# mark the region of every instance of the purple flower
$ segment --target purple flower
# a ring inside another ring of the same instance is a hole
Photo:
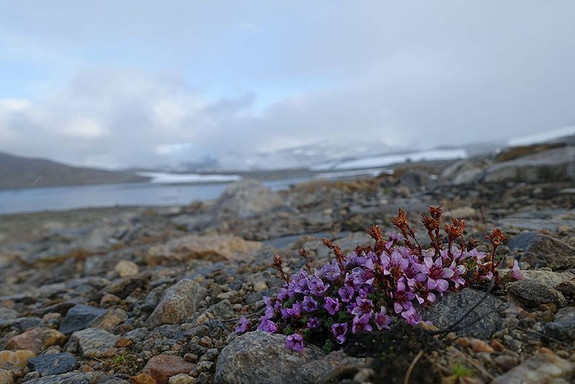
[[[240,318],[237,324],[234,328],[234,332],[237,334],[241,334],[247,331],[248,328],[250,324],[248,319],[244,316]]]
[[[309,293],[308,281],[308,276],[306,270],[300,269],[299,273],[292,276],[289,286],[294,292],[304,294],[304,295]]]
[[[372,315],[367,313],[360,316],[355,316],[352,322],[352,332],[355,333],[358,331],[372,331],[372,327],[370,324],[371,316]]]
[[[409,265],[409,260],[402,255],[397,249],[392,251],[391,256],[384,253],[380,256],[380,260],[381,264],[384,268],[384,275],[390,275],[396,279],[399,279],[403,275],[404,271]]]
[[[333,316],[340,308],[340,304],[338,298],[334,299],[330,297],[326,297],[324,307],[329,314]]]
[[[391,317],[387,315],[387,311],[385,307],[383,306],[382,306],[380,311],[376,313],[375,312],[374,318],[376,326],[378,330],[387,329],[389,330],[392,319]]]
[[[415,294],[412,292],[407,290],[406,284],[401,280],[397,284],[396,291],[392,293],[393,303],[395,313],[399,314],[403,311],[412,308],[413,305],[412,300],[415,299]]]
[[[263,299],[264,303],[266,304],[265,317],[269,319],[273,318],[276,314],[281,308],[281,301],[277,299],[264,296]]]
[[[314,317],[310,317],[308,320],[307,325],[308,328],[313,329],[314,329],[320,326],[320,323],[318,318]]]
[[[322,277],[326,280],[332,282],[340,278],[342,274],[341,271],[339,264],[334,260],[332,260],[332,261],[326,264],[320,269],[318,273],[320,277]],[[310,289],[312,289],[311,286]]]
[[[264,316],[263,318],[262,316],[261,322],[257,329],[263,331],[272,333],[276,333],[278,330],[278,325]]]
[[[340,297],[342,302],[346,303],[350,302],[353,298],[355,292],[353,288],[348,285],[345,285],[337,291]]]
[[[318,297],[320,297],[324,296],[327,291],[328,287],[329,289],[329,284],[325,284],[320,278],[313,276],[311,276],[308,283],[309,290],[312,294]]]
[[[302,308],[300,303],[299,302],[295,302],[292,306],[291,308],[283,309],[282,310],[282,315],[284,318],[295,317],[299,317],[301,314]]]
[[[361,316],[365,314],[369,314],[370,315],[370,317],[373,312],[372,307],[373,309],[373,304],[372,300],[364,298],[358,297],[356,300],[355,304],[353,306],[351,313],[356,316]]]
[[[513,266],[509,272],[510,279],[511,278],[515,280],[519,280],[523,279],[523,276],[519,268],[519,265],[517,260],[514,260]]]
[[[309,296],[305,296],[302,303],[302,307],[304,311],[309,312],[315,312],[318,308],[318,304],[316,300]]]
[[[454,284],[455,288],[457,288],[462,285],[466,284],[465,278],[464,280],[463,275],[466,271],[466,267],[463,265],[458,265],[451,269],[454,273],[452,277],[450,279]]]
[[[346,340],[346,335],[348,331],[348,324],[346,323],[334,323],[331,327],[331,332],[333,336],[334,336],[338,344],[343,344]]]
[[[286,337],[286,344],[289,349],[300,352],[303,351],[303,336],[297,333],[293,334]]]
[[[438,257],[435,261],[430,257],[425,257],[424,260],[425,265],[428,267],[429,271],[428,277],[427,286],[430,290],[435,290],[440,293],[442,293],[448,290],[449,286],[447,279],[451,278],[455,272],[448,268],[444,268],[442,259]]]
[[[416,308],[412,307],[405,311],[401,314],[403,318],[407,321],[408,324],[414,326],[418,325],[421,320],[422,320],[419,314],[415,309]]]

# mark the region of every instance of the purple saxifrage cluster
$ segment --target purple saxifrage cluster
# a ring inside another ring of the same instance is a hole
[[[281,332],[287,335],[286,340],[288,348],[298,351],[303,350],[303,340],[325,340],[324,348],[332,349],[335,344],[344,344],[350,333],[389,329],[392,322],[402,319],[412,326],[419,324],[422,320],[417,307],[434,303],[444,292],[461,290],[474,282],[497,278],[496,264],[493,259],[497,247],[505,238],[497,228],[488,237],[492,244],[492,250],[487,253],[478,251],[475,242],[465,243],[463,239],[464,221],[454,219],[451,224],[444,227],[447,237],[447,243],[445,248],[439,231],[441,208],[430,207],[431,216],[424,216],[423,221],[431,241],[431,248],[423,250],[415,238],[415,234],[409,226],[405,212],[401,210],[392,221],[402,232],[389,234],[385,239],[376,225],[367,232],[375,239],[375,245],[357,249],[344,256],[341,249],[325,239],[324,244],[334,251],[335,259],[313,272],[303,269],[289,277],[284,275],[280,258],[276,256],[274,264],[280,271],[286,283],[276,296],[263,298],[267,308],[256,329],[274,333]],[[243,333],[251,327],[247,318],[242,318],[235,329],[236,333]],[[520,278],[519,268],[515,264],[510,277]]]

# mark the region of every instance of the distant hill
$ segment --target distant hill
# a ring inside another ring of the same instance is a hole
[[[132,182],[145,181],[149,178],[139,176],[131,172],[115,171],[110,171],[97,169],[77,167],[70,166],[44,159],[25,158],[4,153],[0,153],[0,189],[9,189],[39,187],[73,185],[99,184]]]

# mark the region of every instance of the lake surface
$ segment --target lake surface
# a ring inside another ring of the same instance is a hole
[[[224,183],[200,184],[166,184],[144,183],[127,183],[119,184],[53,187],[11,190],[0,190],[0,214],[21,213],[62,210],[95,207],[134,206],[166,206],[185,205],[195,201],[217,199],[228,184]],[[288,179],[263,183],[273,190],[285,189],[296,183],[306,181],[306,179]]]

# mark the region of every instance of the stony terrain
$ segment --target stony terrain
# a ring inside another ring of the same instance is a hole
[[[309,383],[568,383],[575,381],[575,147],[556,146],[532,152],[509,153],[503,160],[462,161],[445,166],[415,165],[400,167],[392,176],[338,182],[316,181],[274,194],[254,181],[232,185],[217,201],[172,208],[89,211],[0,217],[0,383],[66,384]],[[524,280],[502,284],[486,295],[486,285],[443,296],[439,303],[423,310],[424,318],[443,330],[459,319],[474,303],[482,302],[455,331],[432,336],[426,329],[407,328],[398,323],[391,331],[355,335],[342,349],[328,354],[310,343],[301,354],[285,348],[284,336],[255,331],[236,337],[232,328],[240,316],[258,318],[264,306],[262,297],[273,294],[283,284],[270,262],[279,253],[292,273],[305,263],[297,251],[307,249],[318,267],[331,257],[320,238],[329,238],[346,250],[370,241],[364,230],[376,223],[389,232],[391,219],[400,207],[408,212],[412,224],[418,228],[419,215],[431,205],[442,205],[445,218],[458,217],[467,221],[467,236],[481,240],[494,226],[502,229],[510,238],[499,250],[502,270],[510,267],[515,259],[520,260]]]

